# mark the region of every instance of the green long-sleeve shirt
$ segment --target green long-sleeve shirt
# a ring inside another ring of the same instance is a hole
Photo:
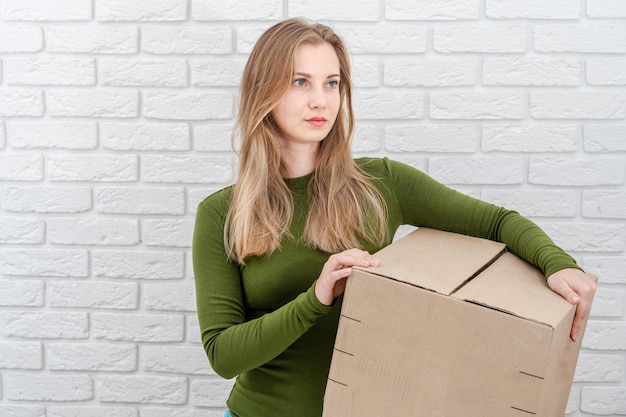
[[[273,417],[282,416],[319,417],[322,413],[323,398],[341,306],[341,298],[331,307],[323,306],[314,295],[314,283],[330,254],[306,246],[293,238],[285,237],[278,250],[266,256],[247,259],[245,267],[229,261],[225,254],[223,235],[226,213],[232,197],[232,188],[228,187],[210,196],[199,205],[193,240],[193,254],[199,323],[204,347],[214,371],[225,378],[238,377],[227,403],[233,415],[239,417]],[[535,224],[516,213],[466,196],[442,185],[420,171],[403,164],[386,159],[361,158],[355,162],[375,180],[374,184],[383,195],[388,209],[387,225],[389,240],[362,248],[373,253],[387,245],[400,225],[407,224],[461,233],[503,242],[515,253],[541,269],[547,276],[561,269],[577,266],[575,260],[557,247]],[[301,236],[308,208],[306,185],[310,176],[286,180],[293,194],[295,208],[290,230],[292,236]]]

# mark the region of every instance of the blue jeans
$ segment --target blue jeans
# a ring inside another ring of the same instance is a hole
[[[227,410],[224,417],[232,417],[232,416],[229,410]]]

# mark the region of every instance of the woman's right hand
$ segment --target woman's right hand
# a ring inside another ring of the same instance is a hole
[[[381,262],[366,251],[355,249],[350,249],[330,256],[324,266],[315,286],[315,293],[319,301],[325,305],[330,306],[335,298],[342,294],[345,289],[347,278],[351,275],[353,266],[366,267],[378,266]]]

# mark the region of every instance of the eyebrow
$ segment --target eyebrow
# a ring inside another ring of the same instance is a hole
[[[296,71],[295,76],[302,76],[308,78],[312,78],[311,74],[309,73],[301,72],[297,72]],[[331,74],[326,77],[327,78],[331,78],[340,77],[340,74]]]

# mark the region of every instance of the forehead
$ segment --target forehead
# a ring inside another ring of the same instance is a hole
[[[297,48],[294,65],[296,72],[303,72],[320,75],[339,74],[340,66],[339,60],[333,47],[327,43],[319,44],[304,44]]]

